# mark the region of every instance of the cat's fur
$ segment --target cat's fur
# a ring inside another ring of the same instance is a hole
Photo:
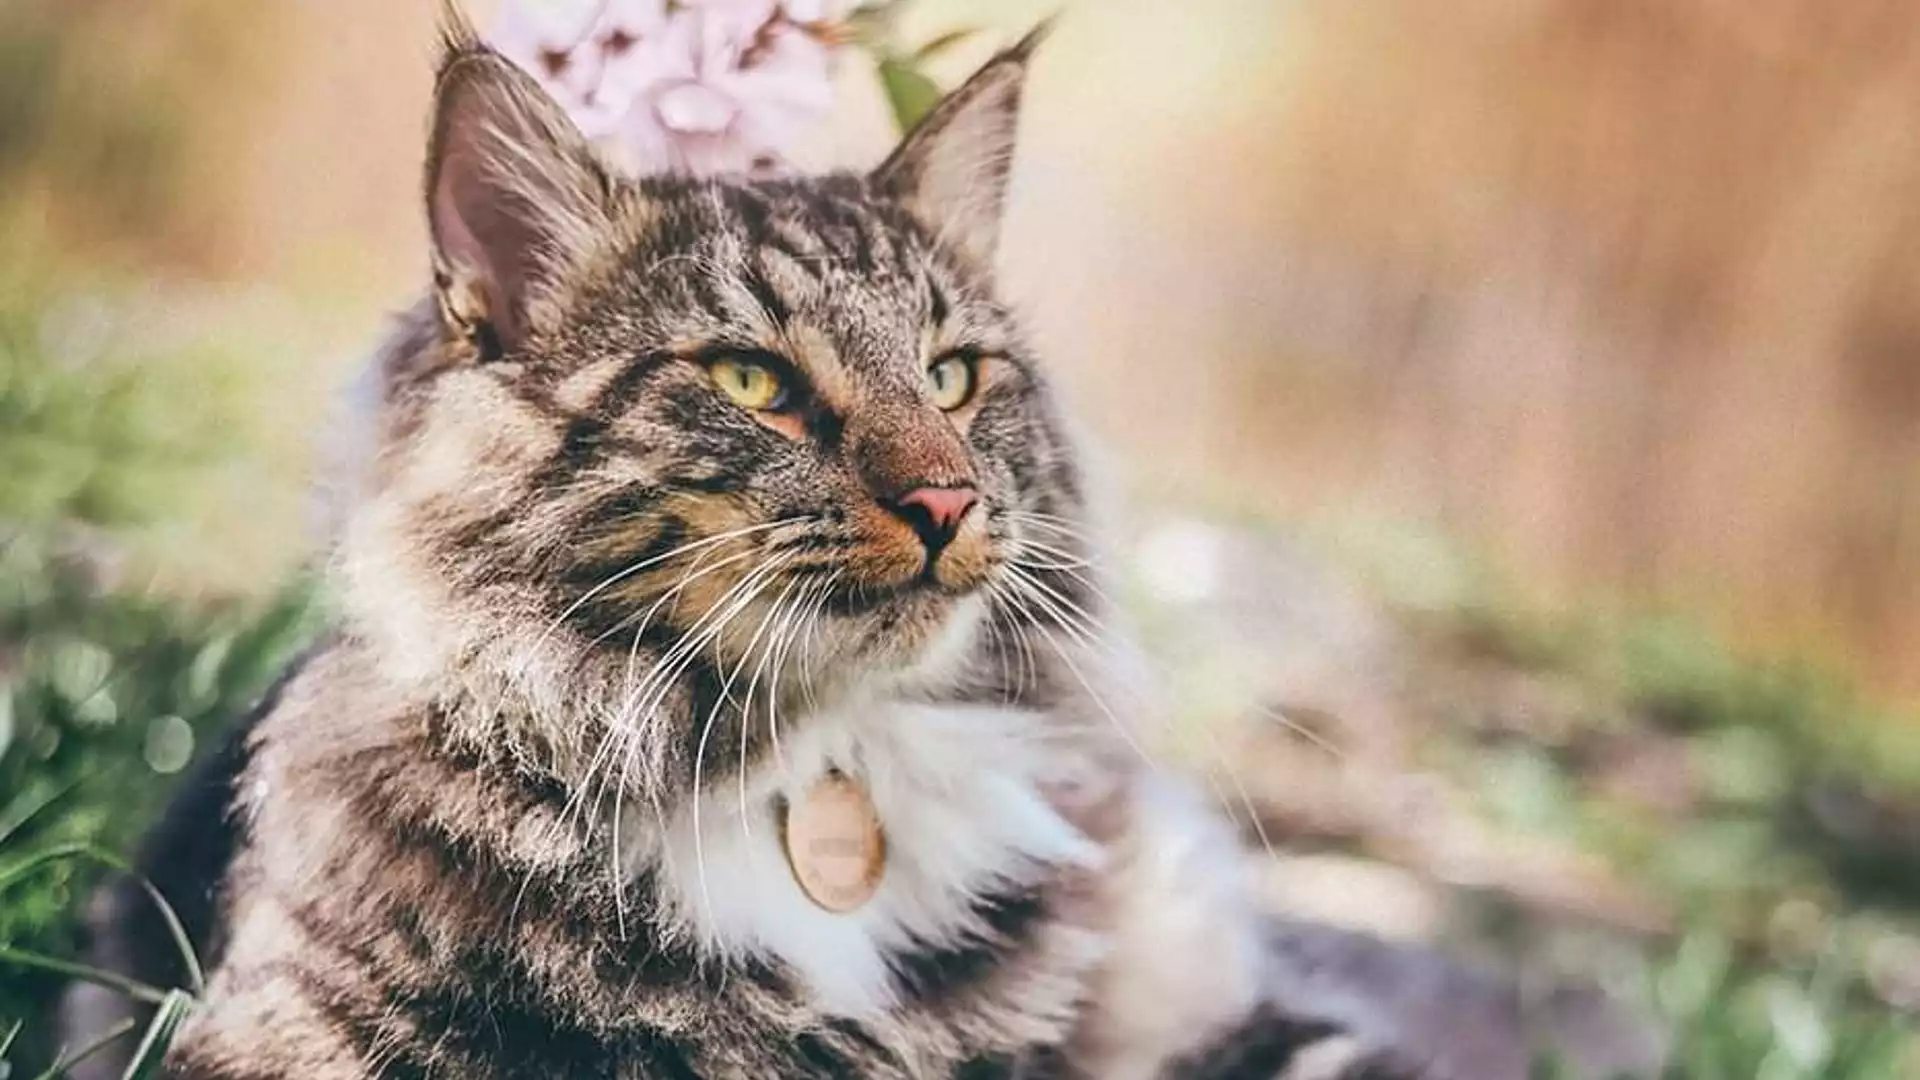
[[[1287,997],[1286,954],[1249,906],[1233,837],[1131,746],[1124,674],[1094,639],[1103,620],[1080,471],[1043,373],[992,284],[992,257],[1030,42],[991,61],[872,174],[773,180],[620,179],[601,167],[551,101],[454,20],[440,69],[426,190],[437,284],[402,320],[381,357],[372,454],[346,494],[334,567],[343,612],[338,631],[277,689],[234,757],[232,860],[222,880],[209,994],[167,1061],[174,1080],[551,1077],[1125,1078],[1415,1075]],[[802,896],[778,847],[780,809],[831,769],[858,779],[873,796],[890,852],[878,895],[854,914],[831,915]],[[756,415],[717,393],[705,365],[741,353],[784,364],[803,394],[792,409]],[[977,489],[981,502],[932,555],[900,494],[922,486]],[[952,353],[981,358],[991,381],[965,409],[942,414],[921,390],[927,364]]]

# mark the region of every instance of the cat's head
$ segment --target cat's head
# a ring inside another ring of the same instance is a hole
[[[1043,376],[993,283],[993,264],[1031,41],[990,61],[870,173],[776,179],[625,178],[609,171],[531,79],[466,33],[451,34],[438,80],[425,190],[435,275],[434,306],[419,310],[381,372],[375,462],[349,515],[340,554],[351,612],[396,669],[426,680],[454,671],[554,705],[580,671],[600,672],[602,696],[622,707],[679,679],[797,665],[840,680],[954,678],[999,599],[1024,577],[1037,585],[1079,550],[1080,482]]]

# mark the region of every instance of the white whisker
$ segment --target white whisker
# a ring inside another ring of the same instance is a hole
[[[610,576],[578,597],[553,620],[534,643],[533,649],[538,650],[553,633],[584,606],[607,589],[643,570],[677,556],[712,547],[727,541],[803,521],[803,517],[792,517],[777,521],[740,528],[677,547],[671,551],[636,562]]]
[[[1054,652],[1090,697],[1097,708],[1132,750],[1148,765],[1153,765],[1153,759],[1128,728],[1119,718],[1073,660],[1068,649],[1038,620],[1029,618],[1029,625],[1044,636],[1054,647]],[[1008,580],[1030,587],[1025,576],[1009,567]],[[1024,604],[1027,599],[1039,601],[1046,606],[1045,598],[1035,591],[1018,602]],[[1063,629],[1069,625],[1063,622]]]
[[[613,729],[621,763],[617,780],[609,773],[592,800],[594,818],[599,818],[599,809],[610,786],[616,793],[616,811],[622,794],[629,788],[635,755],[641,748],[631,718],[652,716],[671,685],[689,663],[695,652],[716,634],[736,611],[730,608],[715,624],[711,622],[723,607],[751,586],[770,565],[765,561],[723,593],[653,666],[641,684],[630,692],[615,719]],[[619,864],[619,845],[616,841],[610,867],[617,890],[623,886]],[[664,830],[665,820],[655,784],[646,786],[657,817]],[[648,617],[685,585],[690,578],[656,602]],[[583,784],[571,798],[584,799],[591,784]],[[645,699],[645,707],[635,710],[634,704]],[[635,634],[644,633],[645,620]]]
[[[815,612],[815,597],[821,595],[830,585],[830,581],[817,581],[807,585],[796,601],[775,659],[766,697],[768,720],[768,733],[776,767],[784,774],[789,771],[779,743],[779,688],[782,675],[786,669],[789,651],[809,626],[809,620]],[[806,657],[803,648],[802,661]]]
[[[717,703],[707,716],[695,753],[693,783],[691,795],[692,830],[695,849],[696,870],[699,878],[704,905],[710,919],[713,911],[712,896],[707,874],[701,824],[702,780],[705,752],[721,705]],[[709,641],[736,615],[755,600],[771,581],[774,573],[794,556],[781,556],[759,568],[747,579],[755,581],[753,588],[736,600],[726,614],[708,635]],[[721,701],[725,700],[727,690],[723,687]]]
[[[741,707],[737,777],[742,828],[747,838],[751,839],[750,817],[748,805],[746,782],[749,738],[748,734],[754,694],[772,646],[778,635],[766,639],[767,647],[759,647],[766,630],[777,622],[797,583],[790,580],[775,600],[743,650],[740,659],[724,683],[716,709],[721,708],[730,696],[731,688],[741,669],[758,652],[759,656],[741,700]]]
[[[1208,744],[1208,761],[1214,764],[1202,767],[1203,775],[1223,810],[1232,815],[1233,800],[1220,788],[1214,775],[1216,770],[1224,771],[1266,852],[1270,855],[1274,853],[1273,845],[1249,792],[1238,774],[1225,760],[1225,753],[1217,734],[1209,727],[1203,725],[1198,729]],[[1010,568],[1010,575],[1024,587],[1037,590],[1035,598],[1061,621],[1063,630],[1087,647],[1113,649],[1112,645],[1103,645],[1094,638],[1097,628],[1089,614],[1067,597],[1017,569]]]
[[[802,691],[806,699],[809,711],[818,711],[818,703],[815,696],[816,677],[812,664],[818,654],[817,631],[827,604],[831,601],[834,588],[847,572],[842,568],[827,579],[813,613],[810,617],[806,640],[801,655],[801,667]]]

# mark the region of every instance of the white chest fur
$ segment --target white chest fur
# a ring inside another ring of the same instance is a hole
[[[761,955],[787,963],[812,990],[819,1008],[845,1016],[875,1016],[895,1004],[887,954],[955,942],[978,930],[972,901],[1009,884],[1031,881],[1052,866],[1098,864],[1102,851],[1063,819],[1040,793],[1046,783],[1072,782],[1079,760],[1058,748],[1041,717],[1015,710],[880,703],[809,718],[763,768],[742,778],[735,791],[713,790],[672,817],[652,857],[660,868],[667,901],[681,924],[706,950],[720,955]],[[887,838],[885,867],[872,897],[852,911],[835,914],[810,901],[795,880],[780,838],[779,806],[796,802],[834,769],[863,785]]]

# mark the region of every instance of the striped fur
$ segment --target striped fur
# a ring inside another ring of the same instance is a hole
[[[600,167],[530,82],[455,25],[443,61],[427,184],[436,288],[402,318],[380,361],[373,451],[347,486],[333,568],[343,610],[338,636],[290,679],[249,733],[209,999],[168,1060],[175,1080],[491,1078],[1275,1077],[1335,1029],[1285,1015],[1227,831],[1144,769],[1108,700],[1124,678],[1085,637],[1101,613],[1080,473],[1043,372],[991,281],[991,257],[1027,46],[994,60],[874,174],[785,180],[616,178]],[[810,909],[778,862],[778,806],[830,769],[856,775],[872,792],[892,849],[878,897],[848,917]],[[797,391],[792,409],[755,415],[716,392],[707,365],[740,354],[778,366]],[[966,484],[981,500],[943,549],[882,505],[904,488]],[[955,354],[981,366],[986,385],[964,408],[942,414],[922,390],[927,365]]]

